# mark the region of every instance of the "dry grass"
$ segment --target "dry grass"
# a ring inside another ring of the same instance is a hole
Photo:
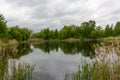
[[[106,41],[111,40],[116,41],[120,40],[120,36],[115,36],[117,37],[110,37],[102,38],[102,40]]]
[[[79,67],[79,70],[71,76],[72,75],[68,74],[65,76],[65,80],[120,80],[120,65],[115,63],[116,64],[111,65],[107,63],[101,63],[95,62],[91,64],[89,64],[85,63],[82,67]]]
[[[11,44],[18,44],[18,41],[14,39],[13,40],[9,40],[8,43]]]
[[[5,43],[1,40],[0,41],[0,45],[3,44]]]
[[[9,41],[4,40],[0,40],[0,46],[13,45],[19,44],[18,43],[18,41],[14,39],[12,40],[7,40]]]
[[[64,40],[62,41],[72,42],[76,41],[80,41],[80,39],[70,38]]]

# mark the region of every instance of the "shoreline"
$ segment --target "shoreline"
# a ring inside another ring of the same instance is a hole
[[[14,45],[18,45],[19,42],[18,41],[14,39],[10,40],[4,40],[0,39],[0,46],[5,46]]]
[[[71,38],[65,39],[52,39],[46,40],[38,38],[32,38],[25,41],[21,41],[20,43],[25,43],[33,44],[37,44],[47,42],[57,42],[61,41],[66,42],[70,42],[83,41],[120,41],[120,37],[105,37],[105,38],[91,39],[84,39],[86,38],[82,39]],[[0,39],[0,46],[5,46],[14,45],[18,45],[19,43],[18,41],[14,39],[12,40],[4,40]]]
[[[71,38],[65,39],[54,39],[46,40],[38,38],[33,38],[26,41],[25,42],[31,43],[35,43],[40,42],[38,43],[48,42],[52,42],[56,41],[60,42],[58,41],[70,42],[83,41],[120,41],[120,37],[105,37],[107,38],[103,38],[93,39],[84,39],[86,38],[82,39]]]

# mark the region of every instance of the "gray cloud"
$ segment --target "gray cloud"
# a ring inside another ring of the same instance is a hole
[[[105,27],[106,24],[110,24],[119,21],[120,13],[120,8],[119,3],[120,1],[118,0],[0,0],[0,3],[2,3],[2,5],[0,5],[0,10],[5,16],[8,22],[8,26],[16,25],[20,25],[21,26],[26,27],[35,31],[38,31],[43,28],[50,27],[48,28],[53,29],[57,28],[60,29],[64,26],[63,25],[77,24],[78,25],[82,24],[80,23],[86,21],[93,19],[91,20],[96,20],[96,21],[98,25],[102,25],[102,27]]]

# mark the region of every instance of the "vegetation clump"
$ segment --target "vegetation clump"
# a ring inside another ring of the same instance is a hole
[[[18,64],[18,65],[17,67],[15,63],[11,66],[13,67],[9,70],[10,69],[6,70],[6,74],[4,75],[3,80],[32,80],[32,74],[34,67],[34,66],[29,65],[31,64]]]
[[[94,62],[91,64],[85,63],[81,68],[79,65],[79,70],[75,73],[71,74],[73,75],[69,74],[66,74],[65,79],[66,80],[120,80],[120,65],[116,63],[110,65],[109,63],[102,63]]]

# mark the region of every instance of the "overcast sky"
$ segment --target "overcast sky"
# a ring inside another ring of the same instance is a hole
[[[106,24],[110,24],[115,23],[118,21],[120,21],[120,0],[0,0],[0,11],[4,16],[8,22],[8,26],[12,26],[17,25],[31,29],[35,31],[39,31],[41,29],[48,27],[51,29],[61,29],[64,25],[68,25],[73,24],[80,25],[82,22],[91,20],[95,20],[98,25],[102,25],[102,27],[105,27]]]

